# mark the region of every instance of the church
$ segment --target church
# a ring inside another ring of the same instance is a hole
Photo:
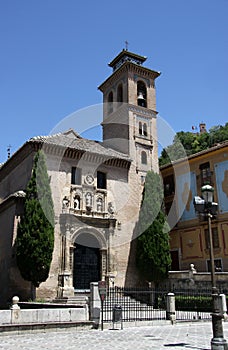
[[[53,135],[32,137],[0,167],[0,228],[1,232],[0,249],[0,264],[1,286],[0,305],[4,305],[16,294],[22,300],[31,299],[31,284],[22,278],[16,264],[15,245],[18,223],[23,212],[23,204],[26,186],[31,175],[34,156],[40,149],[45,153],[55,212],[55,238],[52,262],[48,279],[37,288],[37,298],[44,298],[52,300],[58,298],[72,298],[77,293],[88,291],[91,282],[106,280],[109,285],[124,286],[136,286],[138,277],[135,265],[130,258],[132,242],[141,204],[143,187],[147,171],[152,170],[158,172],[158,157],[156,115],[156,95],[155,80],[159,77],[160,73],[144,66],[147,57],[136,54],[124,49],[109,63],[111,74],[99,87],[103,97],[103,120],[101,120],[103,138],[102,142],[90,140],[81,137],[76,130],[70,129]]]

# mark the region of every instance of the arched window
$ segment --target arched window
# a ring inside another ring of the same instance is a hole
[[[146,136],[148,135],[147,130],[147,125],[146,123],[142,123],[140,120],[139,125],[139,135]]]
[[[137,84],[137,101],[139,106],[144,107],[146,108],[147,106],[147,91],[146,86],[143,81],[138,81]]]
[[[97,188],[104,189],[106,189],[107,183],[107,177],[106,173],[99,171],[97,171]]]
[[[139,134],[142,135],[142,122],[139,122]]]
[[[108,96],[108,112],[109,114],[113,112],[113,92],[110,92]]]
[[[145,122],[143,125],[143,135],[146,136],[147,136],[147,125]]]
[[[120,105],[123,101],[123,87],[121,83],[118,87],[117,92],[117,101]]]
[[[141,163],[143,164],[147,164],[147,155],[145,151],[142,151],[141,154]]]

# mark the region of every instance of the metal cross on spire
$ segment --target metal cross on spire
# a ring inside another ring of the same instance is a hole
[[[125,46],[126,52],[128,50],[128,46],[129,44],[127,40],[125,42]]]

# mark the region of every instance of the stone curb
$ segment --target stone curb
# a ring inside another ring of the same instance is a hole
[[[80,330],[87,329],[93,329],[94,327],[94,322],[90,321],[84,321],[79,322],[51,322],[45,323],[47,322],[38,323],[16,324],[6,324],[0,325],[0,335],[11,334],[19,334],[22,332],[27,332],[29,333],[36,332],[57,331],[75,328],[75,329]]]

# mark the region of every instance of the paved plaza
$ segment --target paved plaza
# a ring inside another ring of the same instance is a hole
[[[173,325],[162,325],[157,324],[152,326],[136,327],[126,327],[122,330],[118,329],[114,330],[110,329],[100,330],[76,330],[72,329],[68,331],[67,330],[32,333],[22,333],[18,335],[13,334],[7,335],[1,334],[0,339],[0,349],[9,350],[30,350],[37,349],[73,350],[71,349],[84,350],[97,349],[104,350],[113,349],[134,350],[169,349],[176,350],[187,349],[210,350],[210,342],[212,334],[211,322],[199,322],[185,323],[186,322]],[[228,321],[224,325],[224,337],[228,340]]]

